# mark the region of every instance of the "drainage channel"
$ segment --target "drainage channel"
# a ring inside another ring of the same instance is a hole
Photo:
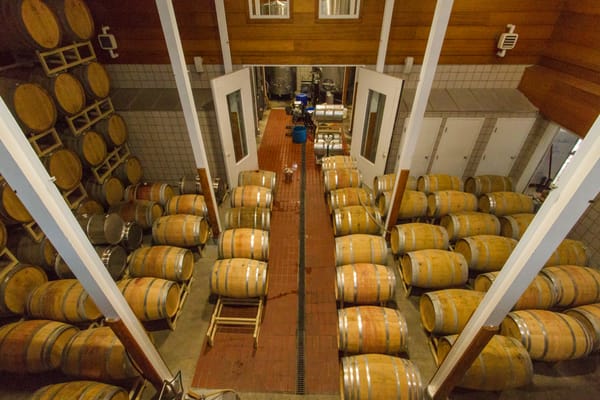
[[[297,344],[297,367],[296,394],[301,395],[305,395],[305,203],[306,181],[306,143],[302,144],[300,195],[299,236],[298,290],[298,309],[297,332],[296,336]]]

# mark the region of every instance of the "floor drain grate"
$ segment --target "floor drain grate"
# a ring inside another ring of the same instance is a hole
[[[299,258],[298,281],[298,310],[297,333],[297,367],[296,394],[301,395],[305,395],[305,348],[304,324],[305,318],[305,200],[306,178],[306,144],[304,143],[302,147],[300,199],[299,228]]]

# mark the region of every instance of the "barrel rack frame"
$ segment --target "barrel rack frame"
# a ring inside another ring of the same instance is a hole
[[[264,297],[254,298],[239,299],[219,296],[214,310],[211,319],[206,335],[208,339],[208,344],[212,347],[214,343],[214,338],[217,330],[220,325],[227,326],[253,326],[254,349],[258,347],[258,341],[264,308]],[[246,317],[222,316],[223,309],[228,306],[232,309],[240,307],[248,308],[253,307],[257,308],[255,317]]]

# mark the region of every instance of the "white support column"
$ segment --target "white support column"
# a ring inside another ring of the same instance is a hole
[[[586,136],[571,162],[555,183],[557,188],[551,191],[489,290],[428,385],[427,394],[432,398],[437,398],[437,394],[477,335],[485,327],[497,327],[535,277],[552,253],[568,233],[599,192],[600,186],[600,115]]]
[[[189,77],[179,33],[172,0],[156,0],[156,4],[158,11],[167,47],[173,70],[186,124],[192,147],[197,168],[206,170],[208,182],[213,182],[210,175],[206,153],[193,96]],[[209,185],[210,195],[210,200],[214,210],[218,210],[212,185]],[[216,218],[217,230],[221,232],[221,223],[216,212]]]
[[[401,175],[399,172],[403,170],[409,170],[412,162],[413,154],[416,148],[418,137],[420,133],[428,100],[431,90],[445,35],[453,4],[453,0],[438,0],[436,6],[429,36],[424,56],[423,64],[420,73],[419,80],[406,131],[402,137],[396,170],[396,180],[392,196],[392,200],[395,198],[399,180]],[[390,218],[393,213],[390,212],[387,217],[386,226],[389,226]]]
[[[231,52],[229,44],[228,32],[224,0],[215,0],[215,4],[220,40],[225,74],[231,73],[233,71],[232,64]]]
[[[395,0],[386,0],[385,3],[381,29],[379,45],[376,64],[376,72],[383,73],[387,51],[392,19]]]
[[[63,198],[4,102],[0,98],[0,172],[4,177],[34,219],[89,294],[98,308],[107,319],[120,320],[133,340],[137,343],[159,376],[161,381],[174,379],[172,375],[143,328],[119,290]]]

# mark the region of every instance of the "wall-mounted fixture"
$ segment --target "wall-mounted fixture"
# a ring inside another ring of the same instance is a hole
[[[510,50],[514,48],[517,42],[518,34],[514,33],[516,26],[512,24],[507,25],[508,33],[502,33],[499,38],[497,45],[499,51],[495,54],[500,57],[504,57],[506,53],[506,50]]]
[[[102,33],[98,34],[98,38],[99,44],[102,49],[107,50],[112,58],[117,58],[119,54],[114,51],[117,49],[117,43],[114,35],[108,33],[109,27],[103,25],[101,29]]]
[[[203,62],[203,58],[200,56],[195,56],[193,58],[195,69],[195,71],[199,73],[204,72]]]

